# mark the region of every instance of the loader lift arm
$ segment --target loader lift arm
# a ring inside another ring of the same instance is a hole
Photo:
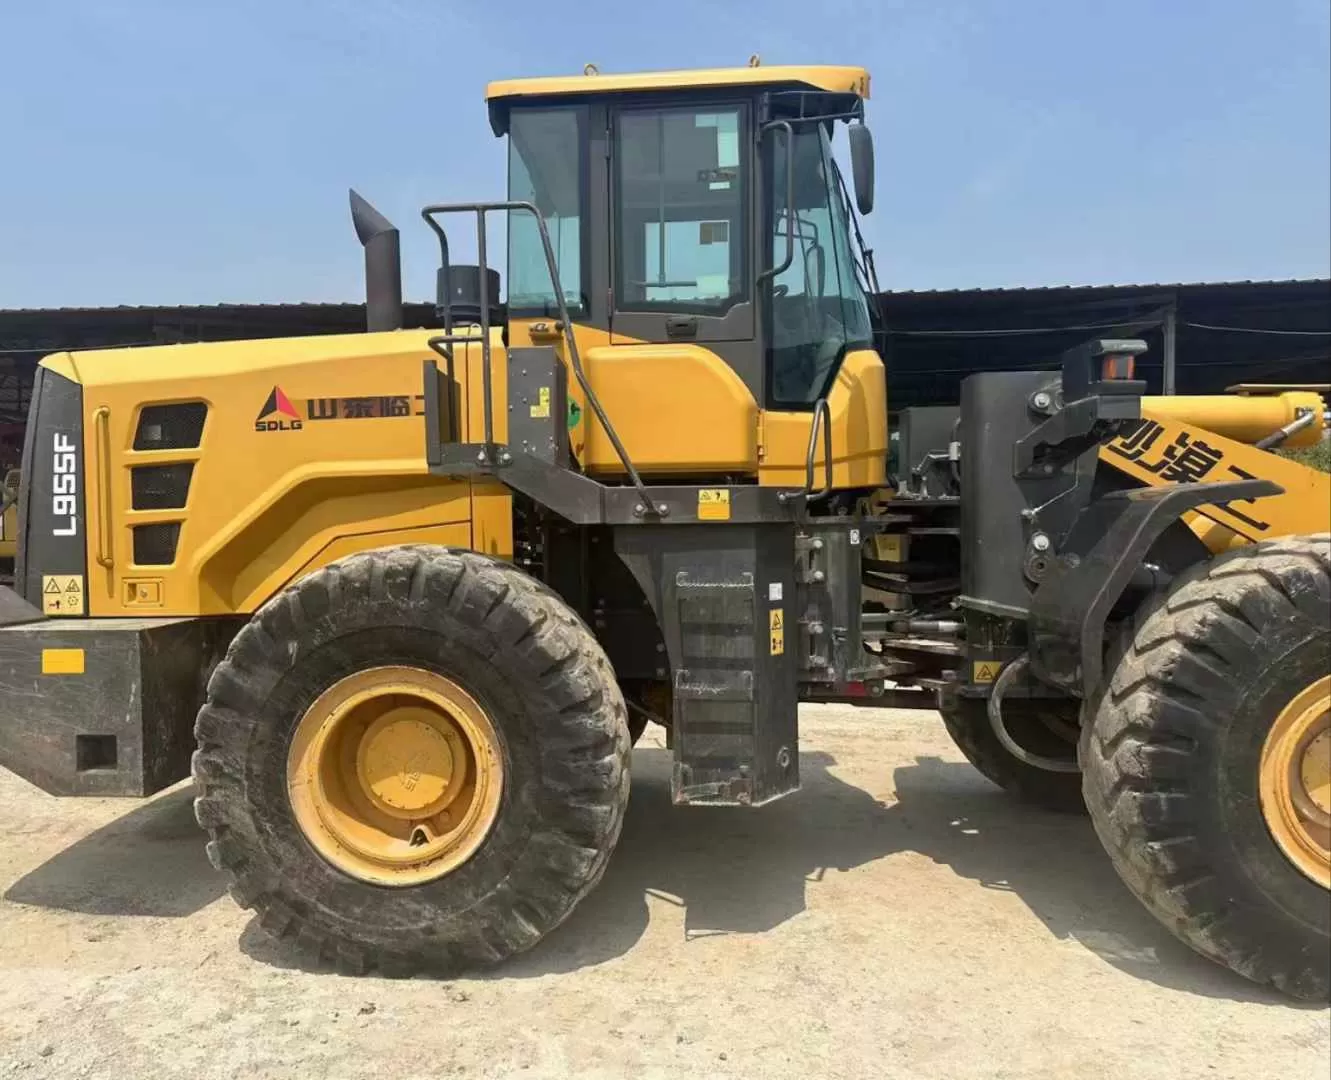
[[[1135,428],[1108,442],[1101,451],[1101,460],[1146,488],[1169,483],[1224,482],[1261,479],[1278,484],[1282,492],[1263,498],[1259,508],[1247,500],[1203,504],[1196,509],[1203,522],[1189,522],[1208,547],[1221,550],[1240,542],[1257,542],[1275,536],[1316,533],[1331,530],[1331,476],[1287,458],[1176,417],[1186,414],[1188,399],[1179,399],[1176,406],[1167,398],[1145,398],[1142,403],[1142,421]],[[1195,398],[1199,410],[1212,398]]]

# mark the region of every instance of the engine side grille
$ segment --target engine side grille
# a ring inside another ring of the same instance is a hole
[[[177,522],[141,525],[133,527],[133,540],[134,562],[141,566],[163,566],[172,564],[175,559],[181,525]]]
[[[207,412],[207,406],[204,402],[193,401],[159,405],[146,406],[141,410],[133,446],[133,450],[163,450],[196,448],[200,445],[203,428]]]
[[[182,509],[186,505],[194,463],[186,463],[134,467],[131,471],[132,509],[137,510]]]

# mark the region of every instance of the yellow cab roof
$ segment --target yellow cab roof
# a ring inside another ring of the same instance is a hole
[[[799,84],[817,90],[854,94],[864,99],[869,98],[869,74],[865,68],[856,66],[759,66],[652,72],[632,74],[601,74],[589,65],[588,73],[581,75],[512,79],[493,82],[486,87],[486,101],[526,97],[688,89],[714,87]]]

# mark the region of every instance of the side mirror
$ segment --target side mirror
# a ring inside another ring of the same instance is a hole
[[[871,214],[874,204],[874,152],[872,136],[868,128],[861,122],[849,126],[849,144],[853,185],[858,212],[862,215]]]

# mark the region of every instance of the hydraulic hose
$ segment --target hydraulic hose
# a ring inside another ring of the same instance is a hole
[[[1035,768],[1056,773],[1078,773],[1080,769],[1078,762],[1046,757],[1029,752],[1014,740],[1004,725],[1001,710],[1003,696],[1017,677],[1027,670],[1029,663],[1027,656],[1021,656],[1007,665],[995,680],[987,704],[988,717],[995,735],[1006,750],[1019,760]]]

